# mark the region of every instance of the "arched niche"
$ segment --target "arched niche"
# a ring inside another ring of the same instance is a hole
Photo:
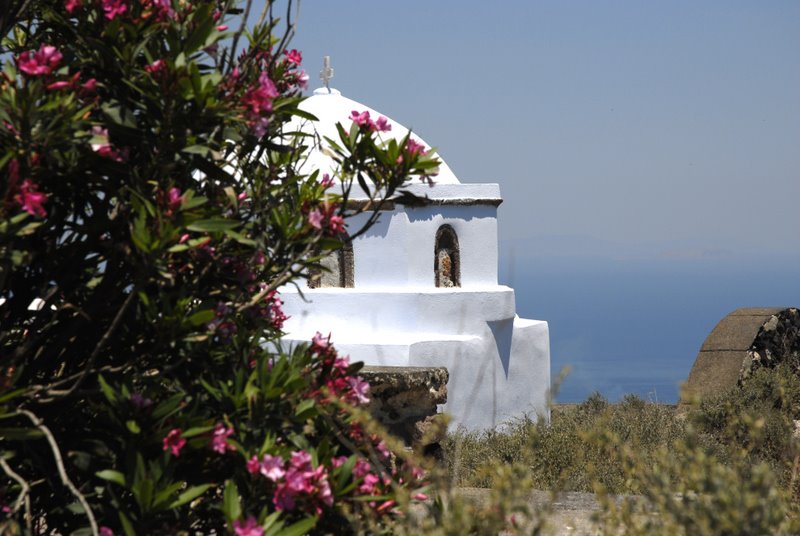
[[[354,288],[354,259],[352,241],[348,239],[343,239],[343,244],[341,248],[331,253],[320,262],[322,269],[314,271],[308,281],[309,288]]]
[[[458,239],[456,232],[450,225],[444,224],[437,230],[435,243],[434,262],[435,283],[436,287],[460,287],[460,255]]]

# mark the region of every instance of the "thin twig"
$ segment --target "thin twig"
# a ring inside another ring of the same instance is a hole
[[[84,381],[92,368],[95,361],[100,353],[116,331],[137,293],[137,289],[133,288],[121,307],[111,324],[93,350],[83,371],[80,376],[70,388],[66,390],[54,390],[47,392],[51,396],[67,396],[74,392]]]
[[[249,15],[252,5],[252,0],[248,0],[244,11],[242,15],[242,19],[239,28],[234,35],[230,52],[228,63],[228,67],[233,66],[236,56],[236,51],[240,37],[244,32],[247,26]]]
[[[81,504],[89,521],[93,536],[99,536],[98,528],[95,517],[87,500],[74,485],[67,475],[59,447],[52,433],[37,416],[28,410],[20,409],[14,413],[25,416],[45,435],[51,448],[61,480],[65,485]]]
[[[25,508],[25,520],[27,532],[32,535],[32,521],[30,509],[30,500],[29,495],[30,487],[28,483],[8,465],[5,459],[0,456],[0,467],[2,467],[6,474],[14,480],[20,485],[21,490],[14,504],[13,513],[17,513],[24,502]]]

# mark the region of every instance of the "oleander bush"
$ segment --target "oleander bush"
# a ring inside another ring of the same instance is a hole
[[[292,3],[283,2],[280,21],[268,1],[256,25],[247,26],[250,2],[243,11],[237,0],[10,0],[0,14],[0,194],[0,516],[0,532],[72,534],[296,534],[380,530],[410,497],[422,498],[420,470],[391,453],[377,427],[356,407],[368,399],[367,385],[358,377],[359,366],[338,355],[328,336],[285,350],[278,344],[284,319],[278,289],[320,269],[321,257],[341,246],[347,218],[359,211],[346,202],[354,182],[379,206],[413,177],[429,179],[439,161],[408,139],[381,141],[386,122],[354,112],[352,124],[340,126],[332,154],[338,165],[332,178],[317,171],[301,172],[304,155],[316,140],[295,125],[311,117],[298,108],[307,81],[300,52],[287,48],[294,29]]]

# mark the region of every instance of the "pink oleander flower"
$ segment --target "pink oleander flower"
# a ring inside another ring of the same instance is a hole
[[[217,27],[216,25],[216,30],[220,32],[223,32],[229,29],[228,25],[218,25]]]
[[[71,13],[82,6],[80,0],[65,0],[65,8],[69,14],[70,13]]]
[[[246,468],[249,474],[255,474],[259,472],[261,467],[261,464],[257,456],[253,455],[246,463]]]
[[[181,436],[182,432],[180,428],[176,428],[171,430],[163,440],[163,451],[170,451],[174,456],[178,457],[182,448],[186,445],[186,439]]]
[[[392,454],[385,442],[381,440],[375,446],[376,450],[380,453],[381,457],[386,460],[390,459]]]
[[[284,477],[286,473],[284,466],[284,461],[282,457],[278,456],[264,455],[258,469],[261,474],[270,480],[275,482]]]
[[[296,65],[300,65],[302,62],[302,56],[301,52],[295,49],[293,49],[285,52],[287,62]]]
[[[47,85],[47,89],[50,90],[58,90],[66,88],[70,86],[72,84],[68,81],[62,81],[64,80],[60,81],[57,81]]]
[[[299,70],[295,75],[296,85],[305,90],[308,86],[309,76],[304,70]]]
[[[169,213],[180,208],[184,200],[181,190],[173,186],[168,192],[168,199]]]
[[[369,384],[360,377],[349,377],[347,380],[351,388],[355,402],[367,404],[370,400],[367,394],[369,390]]]
[[[144,70],[154,76],[158,76],[165,72],[167,67],[166,63],[163,59],[159,59],[144,67]]]
[[[355,110],[351,112],[350,119],[360,127],[369,127],[373,124],[370,118],[370,115],[368,111],[364,111],[360,113]]]
[[[388,118],[381,116],[374,124],[374,130],[377,130],[379,132],[387,132],[391,130],[391,126],[388,122]]]
[[[103,526],[99,528],[99,535],[102,536],[114,536],[114,534],[113,530],[108,527],[104,526]]]
[[[389,509],[393,507],[397,504],[396,501],[392,500],[387,500],[377,507],[377,511],[382,513]]]
[[[329,232],[334,235],[341,234],[345,232],[345,222],[343,217],[339,215],[332,215],[329,219],[328,226]]]
[[[284,322],[290,317],[282,311],[283,300],[281,300],[276,291],[270,291],[265,298],[269,303],[268,309],[270,321],[273,327],[278,330],[282,329]]]
[[[17,58],[17,63],[20,70],[24,73],[30,76],[38,76],[50,74],[57,66],[64,56],[53,46],[41,44],[40,49],[31,55],[30,51],[22,52]]]
[[[266,72],[262,72],[259,77],[258,84],[248,89],[243,98],[242,102],[251,114],[257,115],[266,112],[272,112],[272,100],[280,95],[276,87]]]
[[[407,142],[406,147],[409,153],[414,154],[419,153],[423,155],[427,153],[423,145],[416,142],[412,139],[410,137]]]
[[[358,458],[354,466],[352,471],[353,475],[357,478],[363,478],[371,472],[371,465],[363,458]]]
[[[328,188],[334,184],[334,181],[329,174],[325,173],[322,178],[321,182],[320,183],[323,188]]]
[[[377,494],[377,484],[380,484],[380,476],[370,473],[365,475],[361,484],[357,488],[359,493],[366,495],[373,495]]]
[[[20,193],[15,196],[15,199],[22,209],[32,215],[40,217],[46,217],[47,213],[42,205],[47,201],[48,195],[38,191],[38,186],[29,179],[25,179],[20,186]]]
[[[235,536],[263,536],[263,527],[261,527],[254,516],[249,516],[244,524],[238,520],[234,521],[233,525]]]
[[[331,460],[333,468],[337,468],[342,466],[347,462],[348,458],[348,457],[343,455],[341,456],[335,457]]]
[[[92,78],[83,83],[81,87],[84,91],[91,92],[95,90],[97,86],[97,80],[93,78]]]
[[[128,8],[124,0],[102,0],[102,4],[104,15],[107,20],[112,20],[118,16],[126,12]]]
[[[312,346],[311,351],[315,354],[320,354],[324,353],[331,347],[330,340],[330,334],[326,337],[321,334],[320,332],[316,332],[312,339]]]
[[[314,209],[308,216],[308,221],[311,226],[319,230],[323,229],[322,228],[322,223],[324,218],[322,212],[318,209]]]
[[[333,364],[333,368],[339,372],[343,376],[347,374],[347,370],[350,365],[348,356],[344,356],[342,357],[338,357],[334,360]]]
[[[331,506],[333,502],[333,496],[324,466],[320,466],[314,469],[311,464],[311,455],[304,451],[299,451],[293,453],[284,477],[277,486],[273,500],[277,510],[291,510],[295,508],[298,496],[308,497],[318,514],[322,512],[321,504]]]
[[[212,450],[220,454],[223,454],[227,451],[235,451],[236,447],[227,442],[227,438],[231,436],[234,432],[234,428],[227,428],[223,423],[218,423],[213,431],[210,443]]]

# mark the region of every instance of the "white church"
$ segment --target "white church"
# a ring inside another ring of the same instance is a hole
[[[341,354],[370,365],[393,366],[446,367],[449,371],[448,400],[443,410],[451,416],[451,427],[462,426],[474,430],[494,427],[521,415],[548,415],[547,400],[550,384],[549,328],[546,321],[522,319],[516,315],[514,289],[498,284],[497,208],[502,201],[498,184],[462,184],[443,161],[434,185],[414,184],[403,188],[429,200],[424,206],[407,207],[393,204],[381,213],[376,224],[326,261],[327,271],[300,292],[291,285],[280,290],[288,320],[284,326],[287,342],[308,342],[315,333],[332,334],[331,339]],[[351,111],[368,111],[376,120],[381,114],[326,87],[318,89],[300,107],[319,119],[300,128],[317,132],[321,145],[312,149],[307,165],[324,172],[333,170],[334,163],[325,153],[325,136],[337,140],[336,122],[349,129]],[[380,134],[385,141],[390,136],[401,140],[409,129],[390,119],[391,131]],[[368,215],[362,214],[348,220],[348,227],[359,230]],[[428,148],[432,147],[412,133],[412,139]],[[354,186],[351,199],[358,199]]]

